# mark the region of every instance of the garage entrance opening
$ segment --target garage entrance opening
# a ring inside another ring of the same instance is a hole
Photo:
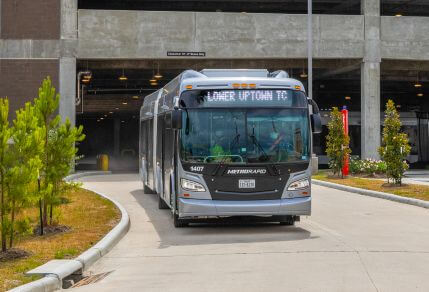
[[[97,169],[97,156],[104,153],[109,156],[111,170],[138,170],[138,157],[139,111],[145,97],[165,85],[185,70],[190,69],[198,71],[205,68],[220,69],[266,69],[270,71],[283,70],[287,71],[291,77],[302,81],[307,89],[306,59],[288,59],[216,60],[191,58],[185,59],[140,60],[78,60],[78,72],[91,72],[91,78],[82,73],[81,79],[80,102],[76,107],[77,125],[83,125],[88,138],[79,146],[79,154],[84,156],[76,169]],[[361,152],[361,60],[353,59],[341,60],[337,59],[323,60],[314,60],[314,72],[313,95],[321,110],[324,127],[324,132],[314,137],[314,151],[319,157],[319,163],[328,164],[325,150],[327,127],[329,112],[333,106],[347,106],[350,112],[350,130],[352,154],[359,156]],[[409,135],[413,147],[411,164],[419,161],[418,126],[416,112],[428,112],[429,108],[425,97],[425,90],[429,69],[421,64],[410,64],[419,69],[411,70],[409,62],[405,64],[385,60],[382,67],[380,111],[383,111],[387,99],[393,99],[401,113],[404,129]],[[421,83],[421,87],[416,87],[416,83]]]

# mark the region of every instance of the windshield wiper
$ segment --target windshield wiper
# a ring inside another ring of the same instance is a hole
[[[252,138],[251,139],[254,145],[258,147],[261,151],[264,156],[265,156],[266,160],[269,160],[269,157],[263,148],[260,144],[256,137],[254,133],[254,127],[252,132],[253,133],[248,136]]]

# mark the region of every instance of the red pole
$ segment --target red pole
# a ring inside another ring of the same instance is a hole
[[[348,118],[348,111],[346,107],[347,106],[343,106],[342,113],[343,123],[343,127],[345,135],[348,136],[348,129],[349,125]],[[343,175],[345,176],[349,175],[349,158],[347,154],[344,158],[344,165],[342,171]]]

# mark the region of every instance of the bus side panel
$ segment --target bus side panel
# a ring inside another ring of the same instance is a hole
[[[148,145],[147,154],[147,171],[148,187],[152,189],[153,190],[155,190],[153,173],[154,169],[153,164],[153,138],[152,140],[153,134],[153,119],[152,119],[145,121],[146,125],[147,125],[146,138],[148,142],[147,147]]]
[[[139,146],[139,169],[142,181],[146,186],[147,184],[147,143],[148,139],[147,138],[147,126],[148,122],[146,121],[140,121],[140,125]]]
[[[172,179],[174,171],[173,167],[174,165],[174,130],[166,127],[164,127],[163,156],[163,163],[164,199],[168,205],[172,206],[172,197],[171,195],[172,191],[171,186],[172,188]],[[171,113],[165,115],[165,124],[166,126],[171,124]]]
[[[163,189],[163,179],[162,175],[163,171],[163,142],[164,120],[164,115],[158,115],[157,120],[158,125],[157,126],[157,132],[156,136],[157,142],[156,163],[155,169],[155,173],[157,177],[156,180],[156,189],[158,194],[163,198],[164,198]]]

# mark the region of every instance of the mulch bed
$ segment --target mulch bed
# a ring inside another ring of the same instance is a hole
[[[10,249],[5,252],[0,252],[0,262],[4,262],[21,258],[23,258],[27,257],[31,255],[31,253],[24,250],[13,248],[11,249]]]
[[[64,225],[49,225],[44,227],[43,229],[44,235],[50,235],[67,232],[71,230],[71,227]],[[40,225],[35,228],[34,227],[33,234],[36,235],[40,235]]]

